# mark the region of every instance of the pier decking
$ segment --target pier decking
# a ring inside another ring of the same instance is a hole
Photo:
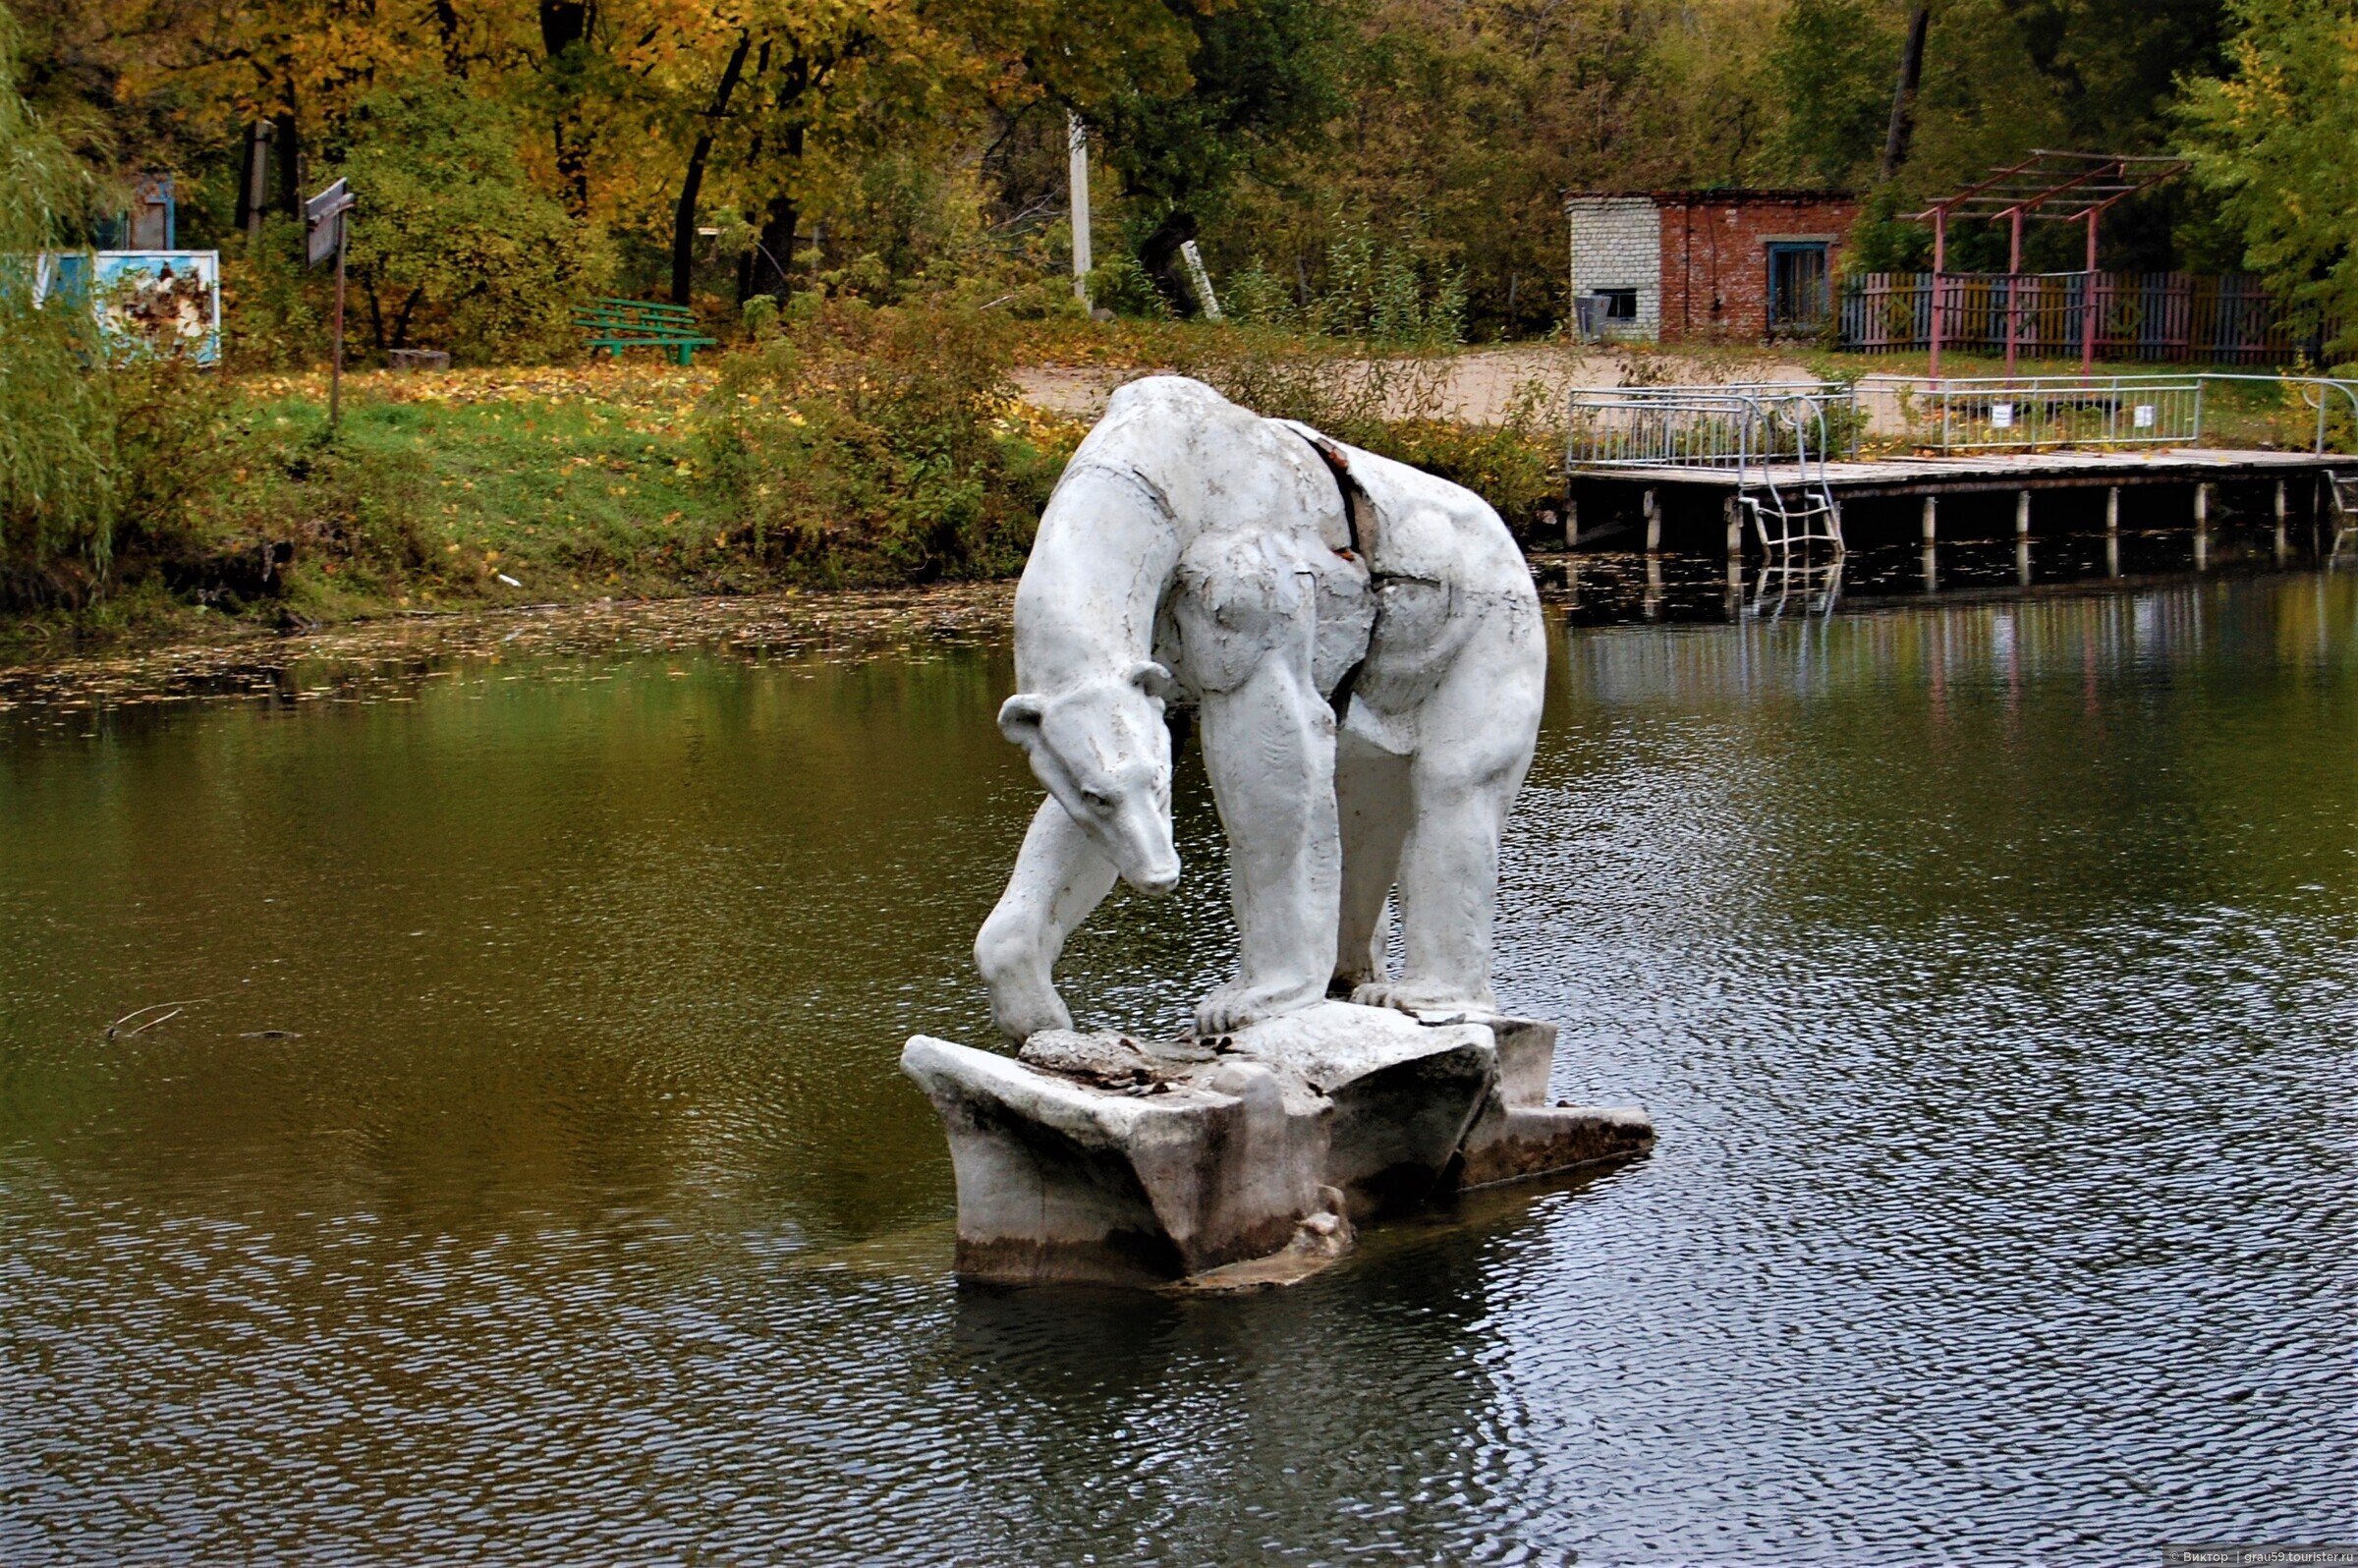
[[[1954,529],[1960,537],[2190,527],[2198,532],[2230,514],[2337,520],[2337,533],[2358,512],[2358,457],[2330,452],[2358,417],[2358,381],[2205,371],[2187,375],[1971,378],[1875,377],[1859,383],[1775,382],[1574,389],[1567,406],[1565,540],[1574,546],[1643,529],[1646,549],[1708,547],[1743,550],[1746,532],[1770,553],[1909,537],[1932,543]],[[2239,448],[2218,444],[2215,400],[2231,392],[2247,406],[2273,410]]]
[[[1846,533],[1932,539],[1939,535],[1940,497],[2012,493],[2015,502],[2012,532],[2028,534],[2038,512],[2041,532],[2119,529],[2121,491],[2174,486],[2188,493],[2167,526],[2200,528],[2227,509],[2303,519],[2326,516],[2332,506],[2331,475],[2358,475],[2358,457],[2294,451],[2207,448],[2145,448],[2132,451],[2073,450],[1828,461],[1822,465],[1756,465],[1748,471],[1699,466],[1629,467],[1572,471],[1567,478],[1565,538],[1575,546],[1645,532],[1647,548],[1724,547],[1735,544],[1739,494],[1772,484],[1794,493],[1821,478],[1838,506],[1921,500],[1920,508],[1870,507],[1844,513]],[[2035,498],[2045,492],[2109,491],[2100,514],[2087,497],[2070,506],[2037,507]],[[1974,529],[1985,536],[2007,532],[2001,518]],[[2150,503],[2139,521],[2148,528],[2161,520]]]

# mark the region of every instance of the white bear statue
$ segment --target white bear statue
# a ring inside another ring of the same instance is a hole
[[[1145,893],[1168,892],[1181,875],[1170,823],[1171,748],[1165,705],[1190,702],[1230,853],[1231,897],[1240,937],[1239,975],[1196,1007],[1197,1033],[1210,1036],[1310,1007],[1332,994],[1407,1012],[1491,1010],[1491,939],[1501,826],[1532,759],[1545,681],[1540,602],[1521,553],[1497,514],[1470,490],[1294,424],[1254,416],[1196,380],[1164,374],[1118,388],[1048,502],[1015,600],[1017,683],[999,717],[1046,790],[1006,889],[975,946],[1000,1030],[1017,1040],[1072,1023],[1050,976],[1066,938],[1121,878]],[[1385,974],[1387,901],[1395,890],[1405,966]]]

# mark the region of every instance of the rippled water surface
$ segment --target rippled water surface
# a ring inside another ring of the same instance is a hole
[[[1035,791],[991,722],[1010,665],[988,639],[845,662],[733,646],[424,660],[385,678],[299,664],[270,696],[126,710],[23,706],[0,721],[0,1561],[2146,1563],[2160,1541],[2358,1537],[2351,1095],[2358,972],[2358,575],[2293,574],[1712,626],[1558,630],[1547,730],[1507,852],[1499,985],[1509,1006],[1565,1023],[1558,1094],[1653,1108],[1658,1151],[1606,1178],[1472,1204],[1454,1222],[1381,1232],[1355,1259],[1295,1291],[1240,1300],[959,1289],[947,1278],[951,1172],[933,1116],[894,1064],[908,1033],[985,1037],[966,949],[1011,857]],[[1226,960],[1215,822],[1196,766],[1179,791],[1188,884],[1168,903],[1110,903],[1066,959],[1083,1014],[1127,1025],[1176,1019]]]

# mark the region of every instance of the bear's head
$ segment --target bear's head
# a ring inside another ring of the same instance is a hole
[[[1178,882],[1181,868],[1171,833],[1171,740],[1163,715],[1165,700],[1173,690],[1172,676],[1159,664],[1142,660],[1122,675],[1088,681],[1050,695],[1019,694],[1008,699],[998,714],[1002,734],[1026,750],[1034,772],[1052,797],[1133,887],[1148,894],[1167,894]]]

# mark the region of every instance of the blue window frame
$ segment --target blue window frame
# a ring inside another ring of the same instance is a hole
[[[1771,242],[1768,244],[1768,327],[1771,334],[1792,335],[1815,333],[1825,324],[1830,306],[1827,242]]]

